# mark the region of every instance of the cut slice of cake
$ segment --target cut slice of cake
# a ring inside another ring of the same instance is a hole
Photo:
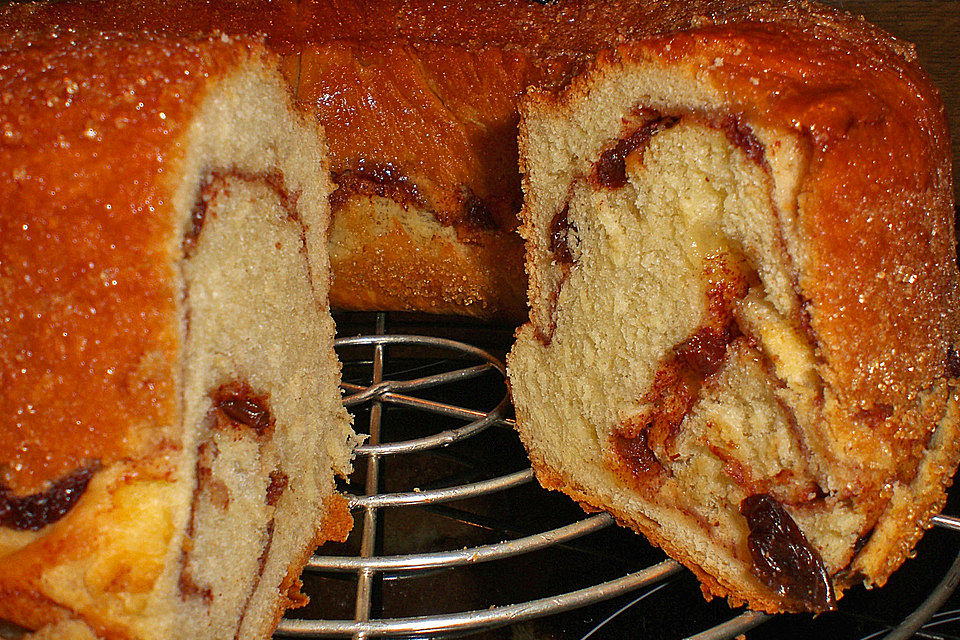
[[[345,500],[334,492],[334,473],[347,473],[355,437],[339,394],[339,367],[332,344],[335,329],[328,309],[329,265],[325,248],[331,190],[321,130],[296,110],[275,58],[256,42],[219,37],[174,38],[53,28],[6,33],[0,47],[0,75],[9,107],[0,112],[4,141],[0,149],[0,382],[0,617],[51,637],[261,639],[270,636],[288,605],[300,603],[299,572],[318,542],[345,537],[351,523]]]
[[[861,21],[806,5],[787,5],[738,19],[622,47],[599,62],[559,96],[533,93],[522,108],[521,141],[525,196],[521,230],[526,242],[532,321],[520,329],[508,365],[519,430],[542,485],[565,492],[590,508],[604,508],[694,570],[706,593],[770,612],[831,609],[845,588],[858,582],[880,585],[906,558],[942,503],[958,458],[957,274],[946,129],[940,100],[903,45]]]

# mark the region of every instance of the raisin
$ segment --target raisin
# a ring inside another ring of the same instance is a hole
[[[832,583],[820,555],[806,538],[791,516],[777,500],[768,494],[755,494],[744,499],[740,506],[740,513],[746,518],[749,529],[748,546],[754,565],[754,572],[764,584],[798,608],[813,612],[836,609],[836,602]]]
[[[946,374],[952,378],[960,378],[960,356],[951,344],[948,347],[946,358]]]
[[[625,186],[627,182],[626,173],[626,158],[633,152],[646,146],[655,135],[672,127],[679,121],[679,117],[655,117],[629,135],[620,139],[614,147],[603,152],[597,162],[595,170],[595,180],[599,185],[609,189],[616,189]]]
[[[618,456],[629,468],[633,476],[639,478],[660,473],[663,468],[648,443],[648,430],[642,430],[637,434],[633,436],[618,431],[613,434],[613,446]]]
[[[67,514],[85,492],[92,476],[99,468],[99,464],[93,463],[81,467],[58,479],[45,491],[20,497],[15,496],[0,483],[0,526],[21,530],[38,530],[57,521]]]
[[[727,346],[738,336],[735,323],[730,323],[721,329],[714,327],[703,327],[692,336],[674,347],[677,357],[695,374],[701,379],[705,378],[719,371],[726,357]]]
[[[853,556],[856,557],[860,553],[870,540],[875,530],[875,527],[871,527],[870,529],[859,537],[855,543]]]
[[[468,187],[464,186],[461,190],[461,196],[465,219],[465,223],[472,228],[482,230],[495,230],[497,227],[493,214],[487,203],[481,198],[473,193]]]
[[[266,396],[255,394],[249,385],[245,383],[226,385],[220,387],[215,394],[214,401],[216,408],[233,423],[249,426],[254,429],[259,438],[267,434],[272,430],[274,420],[267,406],[267,400]]]
[[[731,115],[724,118],[721,123],[721,128],[730,142],[735,146],[741,149],[747,157],[757,165],[763,165],[765,149],[750,127],[744,122],[740,116],[735,116]]]

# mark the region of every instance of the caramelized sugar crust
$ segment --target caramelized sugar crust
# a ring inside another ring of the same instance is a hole
[[[958,461],[956,347],[960,325],[950,166],[942,104],[908,47],[862,21],[807,3],[771,3],[704,19],[695,28],[626,44],[599,57],[586,75],[575,79],[559,94],[533,91],[522,109],[520,149],[526,164],[521,232],[527,241],[532,323],[522,328],[508,362],[521,433],[540,478],[592,507],[607,509],[695,570],[706,592],[769,611],[829,609],[845,588],[861,580],[879,586],[906,558],[940,507]],[[696,264],[714,248],[744,255],[758,279],[734,304],[734,331],[701,331],[709,309],[699,300]],[[642,121],[680,117],[644,146]],[[782,560],[793,570],[768,571]]]
[[[646,59],[652,54],[668,63],[713,60],[709,72],[725,98],[755,126],[794,132],[809,146],[809,159],[797,198],[797,211],[784,214],[786,246],[795,263],[798,291],[827,365],[822,373],[847,402],[865,409],[877,403],[902,403],[946,373],[948,348],[957,340],[960,322],[956,312],[959,290],[954,260],[955,250],[952,181],[945,115],[936,89],[916,64],[914,50],[859,19],[804,6],[754,12],[750,22],[714,25],[624,50],[623,60]]]
[[[313,0],[301,3],[251,2],[214,4],[199,1],[145,2],[119,9],[107,0],[95,0],[51,8],[43,5],[7,10],[7,18],[14,26],[56,20],[108,30],[143,29],[182,34],[205,28],[240,34],[264,33],[270,46],[287,57],[284,69],[301,102],[314,112],[329,133],[332,174],[347,177],[363,167],[392,167],[414,186],[423,202],[398,201],[408,213],[392,212],[392,229],[376,230],[370,222],[378,208],[361,194],[345,202],[354,212],[335,217],[334,225],[357,238],[342,258],[334,251],[334,303],[346,309],[390,308],[520,319],[526,316],[522,248],[514,237],[521,200],[517,150],[517,101],[528,88],[561,89],[593,60],[597,52],[633,40],[712,24],[791,20],[802,14],[834,15],[813,5],[749,2],[742,0],[679,2],[569,2],[546,4],[492,0],[462,5],[424,0]],[[423,288],[402,287],[403,277],[424,282]],[[409,215],[418,226],[412,231],[399,221]],[[369,222],[361,229],[353,222],[358,216]],[[404,295],[392,295],[399,285]]]
[[[180,245],[162,169],[179,153],[176,142],[184,130],[190,110],[203,96],[206,77],[252,54],[244,44],[184,40],[175,43],[145,36],[114,35],[95,44],[69,42],[70,35],[16,34],[0,48],[1,64],[19,69],[3,86],[3,100],[17,108],[0,110],[3,143],[0,147],[0,263],[0,309],[0,361],[3,365],[0,411],[12,424],[0,431],[0,481],[16,494],[34,493],[83,464],[107,464],[176,446],[174,431],[179,422],[174,353],[179,349],[177,302],[181,294],[169,266]]]

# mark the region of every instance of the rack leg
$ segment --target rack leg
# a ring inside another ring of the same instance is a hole
[[[376,572],[369,569],[359,571],[355,610],[355,620],[360,621],[368,621],[370,617],[375,586],[379,578]],[[373,557],[376,553],[378,522],[378,515],[376,507],[368,506],[364,508],[360,555],[364,558]],[[365,489],[366,495],[376,495],[379,491],[380,458],[376,454],[368,456]],[[368,444],[379,444],[382,409],[380,400],[373,400],[370,412],[369,433]],[[383,381],[384,345],[376,345],[374,350],[373,373],[373,385]],[[377,314],[376,333],[380,335],[386,334],[386,314],[381,312]],[[366,633],[358,632],[352,637],[356,640],[361,640],[367,637]]]

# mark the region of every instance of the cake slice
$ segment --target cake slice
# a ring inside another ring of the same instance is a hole
[[[275,59],[257,42],[220,37],[168,38],[138,34],[89,32],[56,27],[4,32],[0,42],[0,83],[3,87],[0,160],[0,617],[50,637],[148,638],[266,638],[289,604],[302,604],[298,576],[316,543],[345,537],[351,523],[345,500],[334,491],[334,474],[348,473],[354,436],[339,394],[339,367],[332,345],[334,327],[328,308],[329,266],[325,248],[331,189],[320,128],[296,111]]]
[[[521,231],[526,241],[532,320],[520,329],[508,365],[519,430],[542,485],[568,493],[590,509],[605,509],[695,571],[706,593],[768,612],[828,610],[851,584],[881,585],[906,558],[942,503],[958,460],[957,274],[947,137],[942,105],[907,47],[861,21],[804,3],[764,7],[731,21],[704,21],[697,29],[627,45],[607,54],[559,96],[534,92],[523,105],[520,142],[525,194]]]

